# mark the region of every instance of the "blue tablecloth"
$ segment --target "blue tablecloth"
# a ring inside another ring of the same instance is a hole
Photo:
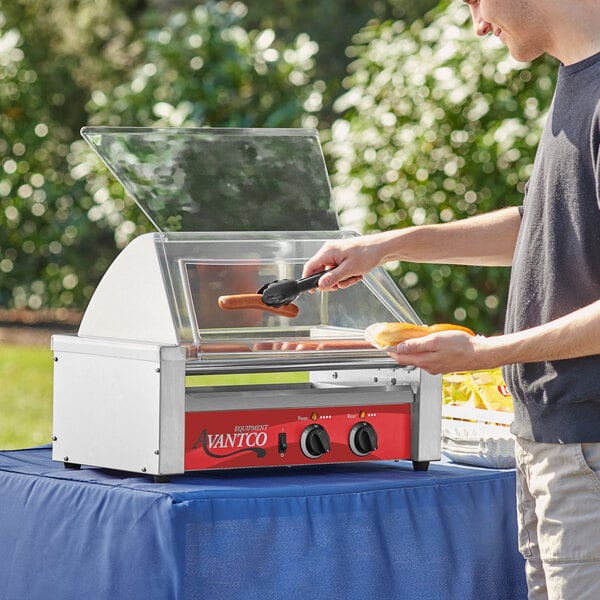
[[[50,447],[0,452],[0,599],[5,600],[110,600],[206,600],[305,600],[363,600],[518,600],[526,598],[523,561],[516,549],[515,472],[487,470],[432,463],[429,472],[413,472],[410,463],[395,462],[195,473],[174,477],[170,484],[154,484],[150,478],[100,469],[65,470],[62,464],[52,462]]]

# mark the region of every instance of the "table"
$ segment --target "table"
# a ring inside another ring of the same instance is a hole
[[[433,463],[428,472],[413,472],[408,461],[192,473],[174,477],[170,484],[154,483],[150,477],[86,467],[74,472],[51,460],[50,446],[29,449],[0,452],[0,597],[4,600],[38,600],[52,598],[63,600],[154,600],[259,600],[349,600],[367,598],[371,600],[518,600],[526,598],[523,560],[517,551],[514,470],[496,471]]]

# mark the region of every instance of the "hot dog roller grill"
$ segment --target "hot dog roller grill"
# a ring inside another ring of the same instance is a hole
[[[223,311],[216,301],[221,295],[254,292],[269,281],[300,278],[303,265],[326,241],[356,235],[339,229],[325,164],[316,131],[300,129],[217,129],[83,128],[84,137],[158,230],[135,238],[115,259],[95,290],[76,335],[53,335],[54,368],[53,459],[75,469],[82,464],[154,475],[157,481],[188,471],[226,468],[295,465],[397,459],[411,459],[415,469],[425,470],[431,460],[440,459],[441,419],[441,379],[416,368],[399,366],[384,353],[364,343],[363,328],[377,321],[422,322],[384,269],[378,268],[349,289],[328,293],[303,293],[295,300],[300,314],[295,319],[260,310]]]

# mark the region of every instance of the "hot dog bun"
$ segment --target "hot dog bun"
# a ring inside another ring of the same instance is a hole
[[[418,337],[423,337],[430,334],[450,330],[461,331],[473,336],[476,334],[468,328],[462,326],[451,324],[418,325],[409,323],[395,322],[382,322],[370,325],[364,330],[365,339],[375,346],[382,349],[393,348],[405,340]]]

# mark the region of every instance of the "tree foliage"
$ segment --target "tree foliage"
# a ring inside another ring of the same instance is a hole
[[[356,37],[351,51],[355,58],[345,85],[349,91],[339,99],[336,106],[345,116],[333,124],[331,141],[326,146],[331,161],[338,200],[345,211],[344,224],[367,232],[460,219],[510,205],[520,205],[553,89],[554,62],[545,58],[532,65],[515,62],[496,38],[477,39],[472,32],[468,8],[458,0],[431,13],[428,23],[418,22],[409,27],[400,21],[368,25]],[[464,321],[483,334],[501,330],[509,269],[409,264],[397,264],[389,266],[413,305],[426,321]]]
[[[553,88],[555,65],[547,58],[531,64],[516,64],[495,39],[478,40],[470,29],[468,11],[461,1],[443,2],[424,21],[416,20],[438,0],[380,0],[367,4],[352,0],[324,4],[316,0],[263,0],[246,5],[237,1],[147,0],[0,0],[0,306],[83,308],[115,253],[132,237],[150,228],[143,216],[78,136],[81,125],[207,126],[316,126],[320,129],[345,225],[367,232],[424,223],[449,221],[510,204],[519,204]],[[427,320],[464,320],[484,334],[501,329],[508,270],[400,264],[390,267],[415,309]],[[350,62],[342,96],[341,81]]]
[[[320,128],[329,128],[335,115],[330,106],[343,91],[342,82],[351,59],[346,53],[346,49],[351,43],[353,35],[370,21],[401,20],[407,23],[411,23],[423,17],[425,13],[436,5],[439,0],[380,0],[372,2],[365,2],[361,0],[337,0],[333,2],[324,2],[320,0],[263,0],[248,3],[248,22],[258,29],[273,28],[283,40],[289,41],[301,32],[308,32],[319,46],[319,52],[315,59],[315,77],[325,83],[323,109],[319,114]]]
[[[312,81],[313,56],[318,49],[305,33],[288,44],[280,43],[272,30],[246,31],[243,26],[246,9],[239,1],[232,9],[220,2],[175,12],[167,19],[155,12],[146,12],[136,31],[123,25],[119,43],[98,46],[103,52],[104,61],[82,60],[89,73],[97,69],[98,82],[85,80],[86,69],[76,69],[76,62],[65,59],[73,68],[70,78],[65,78],[67,93],[57,96],[58,105],[49,102],[51,85],[30,65],[27,39],[15,28],[0,27],[3,63],[0,67],[0,84],[5,91],[1,101],[0,142],[4,149],[0,185],[0,261],[0,305],[22,307],[84,307],[95,285],[119,248],[134,235],[150,228],[140,211],[132,206],[122,189],[81,140],[74,141],[76,120],[59,120],[60,112],[89,84],[89,100],[85,108],[89,124],[141,126],[243,126],[247,127],[315,125],[305,118],[320,109],[320,87]],[[97,23],[89,19],[90,40],[101,41]],[[67,12],[71,4],[58,3]]]
[[[317,126],[316,118],[310,115],[321,108],[321,85],[310,78],[317,46],[306,34],[300,34],[289,44],[280,43],[271,29],[246,31],[242,26],[247,7],[239,2],[232,8],[222,3],[197,6],[190,11],[182,10],[172,14],[168,20],[151,18],[141,42],[139,55],[130,76],[111,90],[94,90],[88,107],[91,125],[175,127],[280,127]],[[87,214],[92,221],[108,222],[115,231],[118,246],[123,246],[133,236],[149,228],[145,218],[107,171],[98,164],[98,160],[81,141],[72,145],[74,162],[72,173],[84,183],[95,204]]]
[[[107,265],[98,263],[99,256],[85,258],[76,249],[82,239],[98,239],[85,217],[85,211],[80,202],[83,186],[74,182],[65,167],[70,143],[69,129],[53,117],[37,73],[32,67],[21,48],[21,35],[13,28],[0,34],[0,152],[2,159],[0,176],[0,304],[37,309],[48,305],[50,298],[55,305],[70,306],[77,300],[87,283],[80,280],[79,273],[99,274]]]
[[[70,172],[71,143],[86,120],[85,101],[88,95],[87,86],[93,80],[108,78],[126,62],[118,59],[119,50],[132,29],[118,7],[116,0],[84,0],[75,4],[68,0],[9,0],[0,2],[0,306],[36,309],[44,307],[82,307],[91,295],[95,285],[115,254],[113,232],[107,227],[100,227],[86,218],[92,202],[85,192],[83,182],[74,180]]]

